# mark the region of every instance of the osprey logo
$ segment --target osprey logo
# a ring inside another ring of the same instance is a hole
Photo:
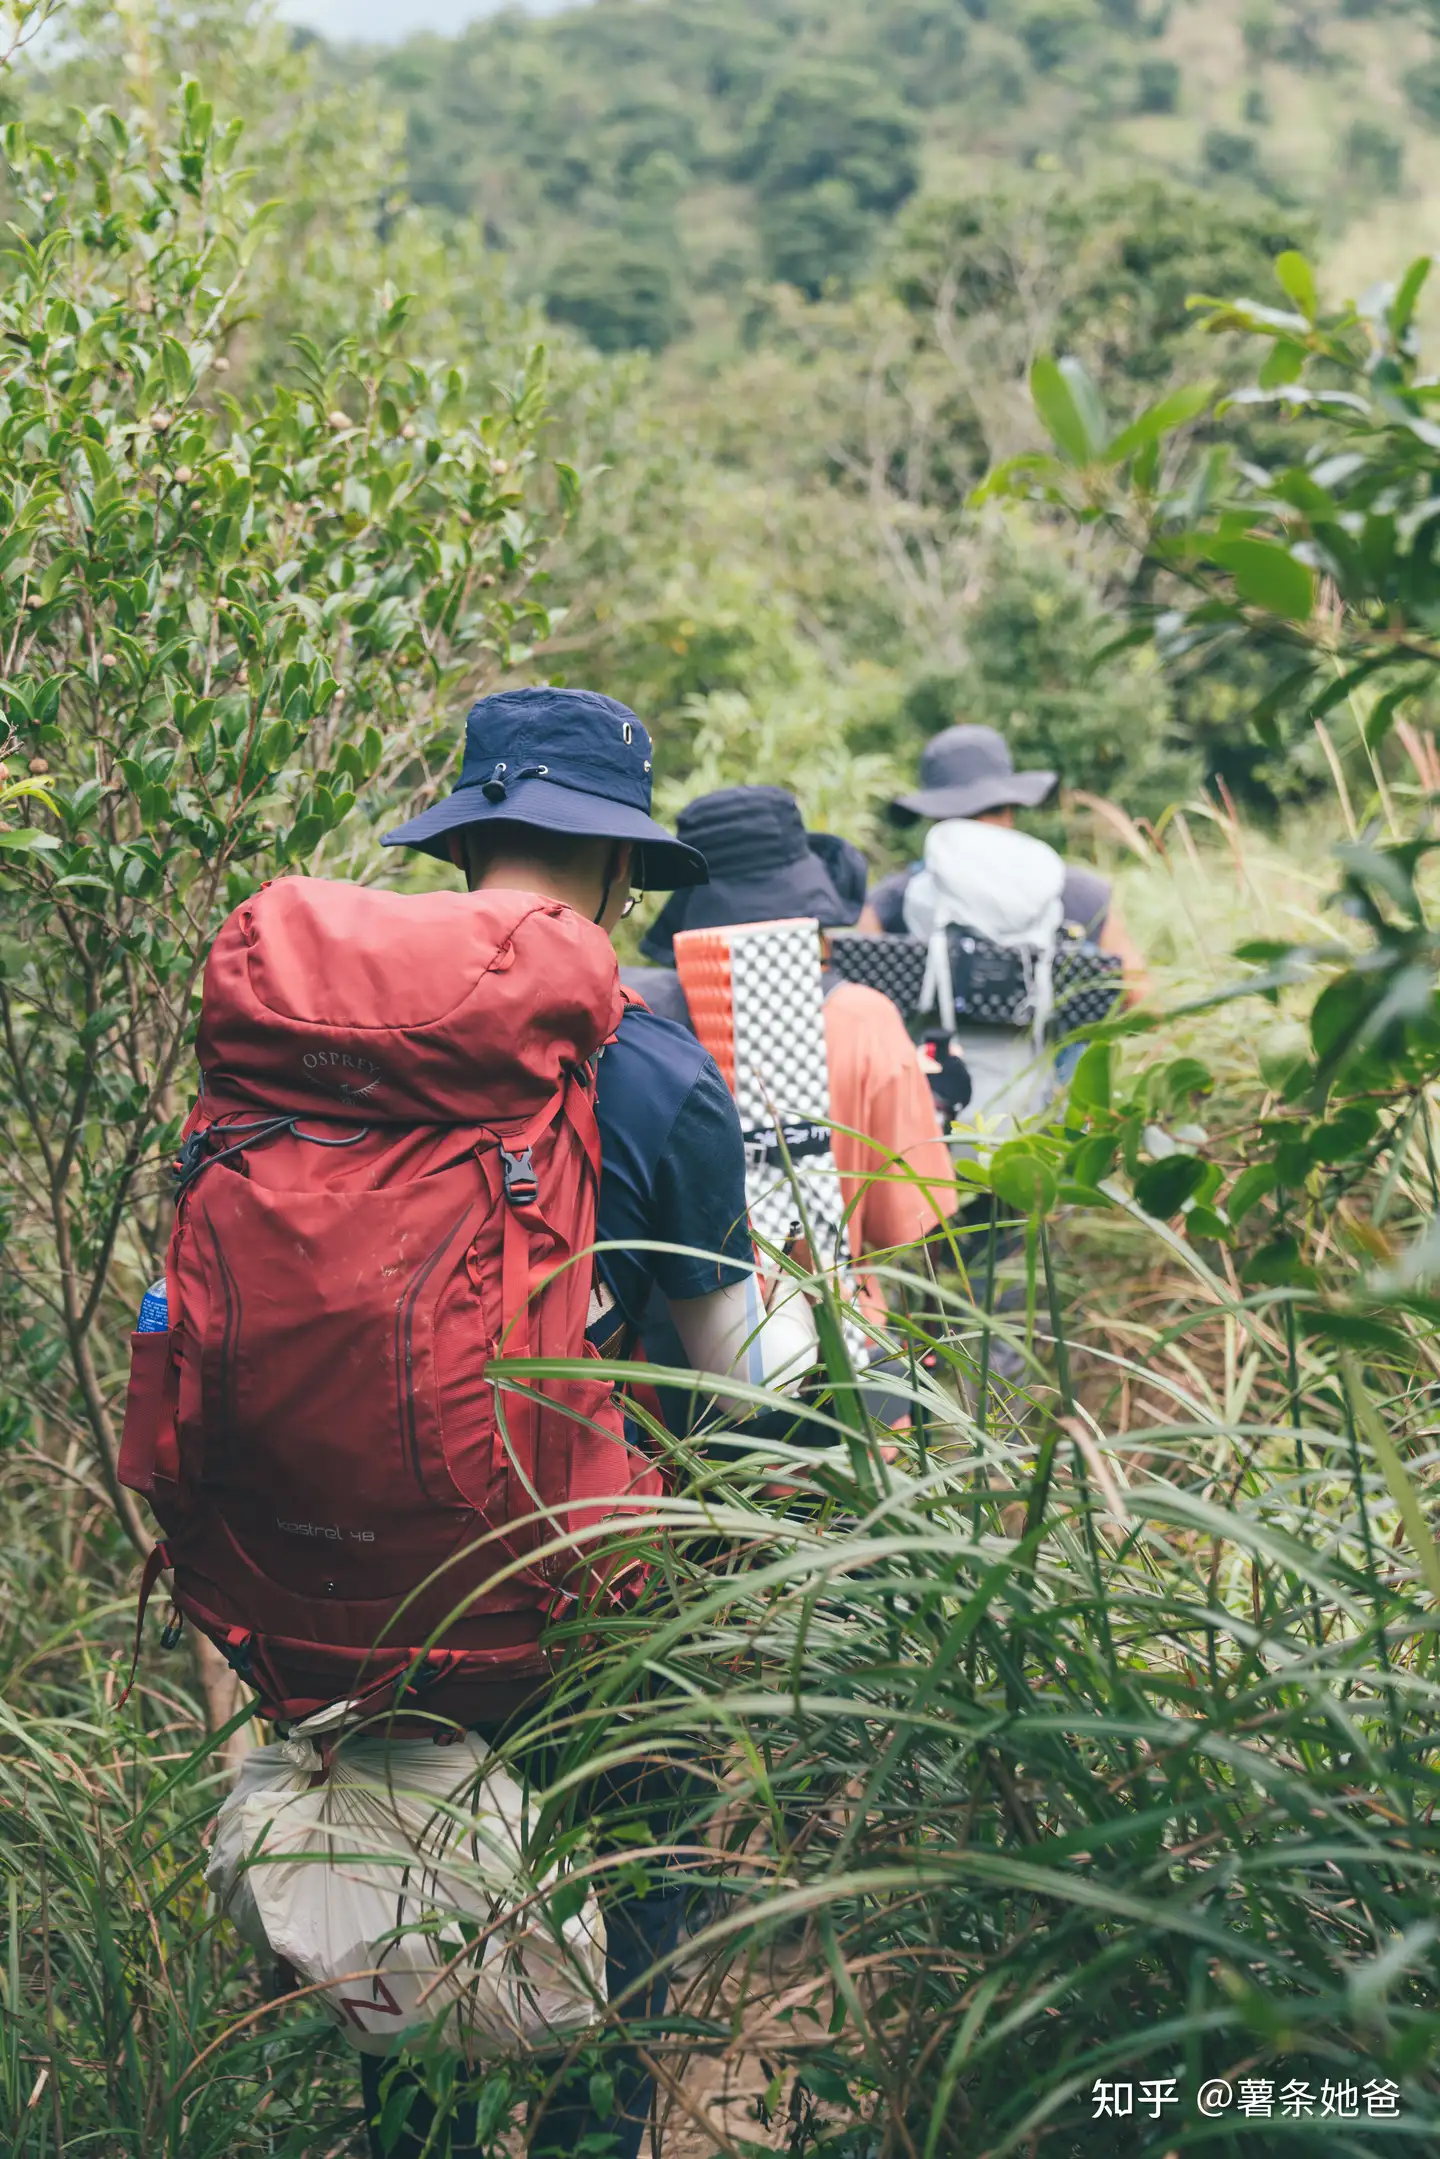
[[[379,1086],[384,1076],[380,1067],[364,1057],[332,1050],[310,1051],[303,1055],[302,1064],[307,1074],[313,1077],[323,1075],[328,1080],[333,1074],[338,1083],[337,1091],[345,1102],[361,1101]]]
[[[283,1520],[277,1516],[276,1525],[280,1533],[312,1539],[322,1539],[334,1542],[349,1540],[369,1544],[375,1541],[374,1531],[351,1528],[346,1532],[340,1525]]]

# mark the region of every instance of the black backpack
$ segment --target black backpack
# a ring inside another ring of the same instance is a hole
[[[1032,992],[1022,954],[987,940],[958,924],[947,931],[957,1025],[1013,1030],[1027,1028],[1033,1019]],[[1110,1017],[1121,994],[1122,963],[1118,956],[1102,951],[1092,939],[1065,929],[1057,940],[1053,974],[1054,1004],[1047,1031],[1053,1039]],[[909,1021],[917,1013],[926,971],[927,949],[923,939],[837,930],[830,932],[831,966],[842,979],[863,983],[888,995]]]

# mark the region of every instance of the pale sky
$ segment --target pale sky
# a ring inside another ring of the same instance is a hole
[[[280,0],[279,13],[284,19],[312,28],[335,41],[360,40],[391,41],[421,29],[453,34],[478,17],[495,11],[501,0]],[[526,0],[534,12],[549,11],[566,0]]]

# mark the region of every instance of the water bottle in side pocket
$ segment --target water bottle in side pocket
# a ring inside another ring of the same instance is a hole
[[[147,1288],[142,1299],[134,1331],[139,1334],[167,1332],[169,1325],[167,1279],[163,1276]]]

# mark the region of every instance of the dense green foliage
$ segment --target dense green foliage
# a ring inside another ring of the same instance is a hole
[[[178,1131],[176,1088],[206,946],[223,915],[275,868],[317,866],[360,799],[379,817],[450,756],[450,701],[476,666],[504,664],[517,637],[546,623],[524,590],[548,514],[536,499],[533,443],[544,412],[543,350],[494,413],[476,413],[459,368],[403,357],[408,301],[378,292],[372,320],[330,353],[304,342],[289,386],[244,403],[227,395],[228,343],[246,311],[248,267],[265,234],[231,167],[235,138],[191,84],[164,147],[102,110],[61,157],[10,128],[4,149],[18,220],[3,294],[4,540],[0,611],[9,748],[45,785],[57,831],[34,798],[0,840],[8,863],[0,1074],[16,1178],[9,1193],[10,1306],[31,1391],[77,1398],[107,1478],[117,1449],[108,1403],[119,1353],[106,1296],[150,1279],[168,1232],[157,1172]]]
[[[966,500],[991,464],[1036,442],[1024,380],[1039,347],[1078,353],[1112,406],[1230,369],[1231,355],[1197,330],[1190,295],[1263,289],[1273,255],[1387,217],[1391,196],[1424,185],[1429,136],[1396,120],[1399,81],[1428,51],[1427,24],[1405,5],[1119,6],[1093,0],[1009,10],[953,0],[773,7],[752,0],[605,0],[533,19],[511,9],[450,40],[418,36],[390,52],[325,55],[324,74],[382,102],[403,126],[408,188],[469,249],[477,226],[505,254],[512,289],[604,354],[638,357],[584,373],[574,414],[597,479],[558,577],[566,618],[546,665],[600,671],[659,726],[670,772],[684,771],[708,699],[741,696],[774,754],[753,777],[785,778],[796,706],[824,712],[830,755],[868,759],[847,828],[874,841],[876,782],[912,760],[920,726],[1016,713],[1040,679],[1065,723],[1037,729],[1068,783],[1152,816],[1208,775],[1267,813],[1324,781],[1313,746],[1287,733],[1283,755],[1255,741],[1241,715],[1269,683],[1265,660],[1249,657],[1164,686],[1091,633],[1131,573],[1123,552],[1016,518],[976,520]],[[1041,619],[1017,620],[1004,595],[1016,579],[1053,598]],[[1251,448],[1269,457],[1269,417],[1256,415]],[[1342,166],[1315,151],[1328,134],[1347,143]],[[1020,640],[995,677],[998,638]]]
[[[1243,27],[1247,48],[1227,60],[1228,81],[1195,67],[1189,10],[1082,0],[1002,8],[977,0],[828,0],[603,0],[533,21],[512,8],[449,41],[426,36],[353,67],[371,72],[405,116],[410,183],[416,198],[483,221],[496,244],[518,257],[524,277],[563,309],[569,285],[558,269],[578,231],[624,236],[664,258],[684,297],[737,290],[748,277],[775,276],[811,292],[861,275],[889,221],[931,172],[957,172],[962,158],[1019,168],[1113,169],[1116,134],[1143,164],[1160,144],[1133,121],[1160,113],[1178,122],[1155,160],[1199,179],[1230,173],[1249,181],[1270,162],[1261,136],[1240,126],[1247,109],[1319,73],[1343,72],[1360,129],[1352,159],[1363,192],[1367,156],[1393,186],[1404,151],[1363,73],[1378,56],[1423,104],[1405,6],[1293,5],[1218,13],[1216,52]],[[1275,162],[1272,193],[1293,194],[1296,181]],[[1181,116],[1210,126],[1202,141],[1179,126]],[[636,343],[663,342],[659,324]]]

